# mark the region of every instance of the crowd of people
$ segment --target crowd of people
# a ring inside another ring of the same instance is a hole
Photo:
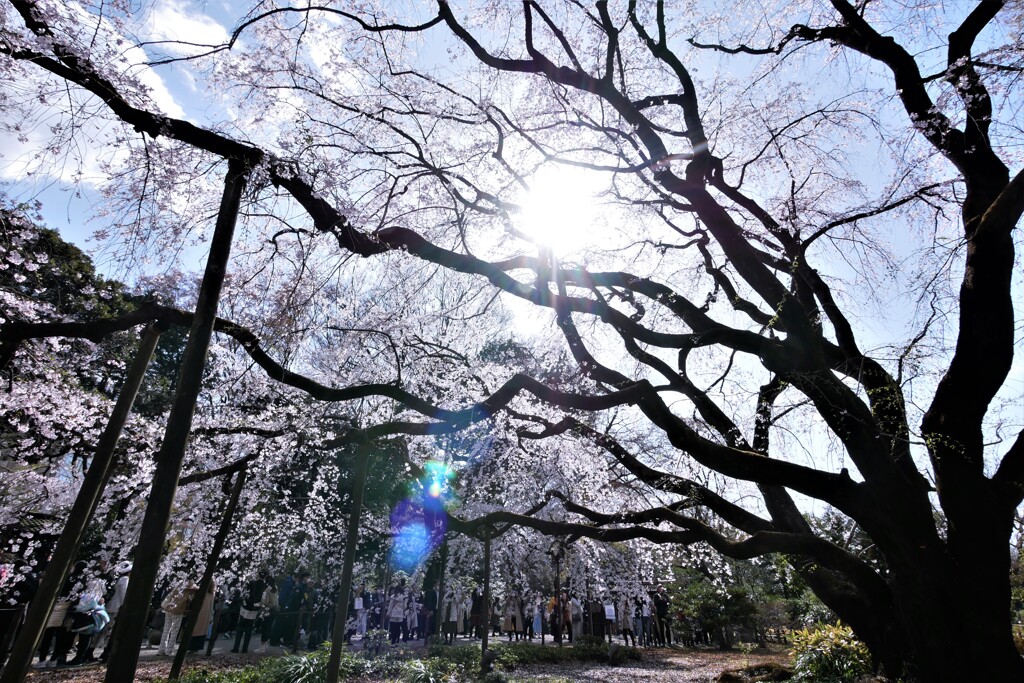
[[[453,580],[443,587],[439,581],[425,589],[401,578],[387,590],[360,584],[350,594],[345,640],[350,643],[355,638],[365,641],[374,629],[395,643],[427,639],[438,632],[448,644],[459,638],[482,639],[485,633],[515,641],[551,638],[559,642],[584,634],[611,639],[618,634],[626,644],[649,647],[673,644],[670,604],[664,585],[644,594],[585,599],[565,591],[547,596],[526,590],[508,590],[485,603],[482,587],[467,580]],[[201,596],[195,580],[165,585],[154,597],[150,612],[148,641],[157,646],[157,656],[174,656],[182,640],[192,652],[220,637],[233,638],[232,654],[277,647],[314,649],[332,634],[336,595],[325,594],[307,571],[295,571],[278,580],[265,570],[229,590],[219,590],[214,581]],[[47,624],[38,650],[39,666],[47,668],[106,660],[110,634],[122,605],[132,569],[131,563],[79,563],[71,570]],[[8,652],[35,586],[35,575],[27,575],[14,585],[18,595],[8,595],[9,608],[0,622],[0,655]],[[192,630],[183,633],[188,614],[197,612]]]
[[[79,561],[72,567],[46,623],[38,650],[39,664],[41,668],[83,664],[107,658],[110,631],[123,603],[132,567],[131,563],[126,562],[111,566],[107,561],[100,561],[91,567],[84,561]],[[0,655],[6,656],[22,623],[28,605],[35,596],[38,585],[38,576],[31,571],[19,572],[17,577],[0,577],[0,584],[4,585],[6,602],[0,622]],[[67,660],[73,651],[72,660]]]
[[[361,585],[352,593],[348,613],[356,615],[346,638],[363,637],[371,629],[387,630],[391,644],[426,638],[439,631],[446,643],[454,643],[456,636],[481,640],[485,629],[490,629],[492,636],[518,640],[550,637],[571,642],[575,633],[607,637],[610,643],[617,634],[628,644],[645,647],[666,646],[672,644],[672,622],[669,597],[663,585],[647,594],[633,596],[622,595],[601,599],[583,600],[564,591],[556,596],[546,597],[541,594],[510,591],[505,595],[492,597],[490,606],[485,606],[482,587],[464,588],[464,583],[453,583],[443,591],[439,582],[425,592],[403,583],[386,592]]]

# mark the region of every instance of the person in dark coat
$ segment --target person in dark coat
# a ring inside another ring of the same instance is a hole
[[[311,606],[311,593],[309,584],[310,576],[309,572],[300,572],[297,581],[291,591],[285,607],[282,620],[286,626],[286,630],[281,634],[285,646],[296,648],[300,628],[303,622],[304,614]]]
[[[437,615],[440,602],[440,582],[435,582],[433,588],[426,590],[424,600],[424,611],[426,618],[426,624],[424,634],[424,642],[433,634],[437,632]]]
[[[486,612],[481,588],[479,586],[474,589],[472,598],[469,617],[472,634],[475,639],[482,639],[483,633],[483,629],[486,625]]]
[[[670,602],[664,585],[658,587],[657,593],[653,597],[658,626],[657,641],[660,646],[671,646],[672,642],[671,631]]]
[[[247,582],[242,592],[232,653],[247,653],[254,625],[260,613],[264,593],[267,585],[264,574]]]
[[[295,621],[290,617],[298,615],[292,615],[289,611],[289,607],[293,593],[298,583],[298,579],[294,573],[288,575],[282,582],[278,592],[278,602],[280,610],[275,620],[273,635],[270,641],[270,645],[276,647],[281,645],[281,641],[290,639]]]
[[[87,562],[79,560],[75,563],[63,587],[53,610],[50,615],[40,648],[40,661],[45,661],[51,642],[55,648],[45,666],[51,668],[65,664],[66,658],[73,644],[75,636],[67,627],[71,611],[85,589]]]

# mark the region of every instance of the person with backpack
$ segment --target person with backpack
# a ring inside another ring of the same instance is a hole
[[[85,664],[93,637],[106,629],[110,621],[109,615],[105,609],[103,597],[98,597],[91,593],[85,593],[71,614],[70,633],[78,635],[78,643],[75,657],[71,660],[70,665],[75,666]]]
[[[194,582],[189,581],[186,585],[172,588],[161,603],[161,608],[165,615],[165,619],[158,652],[159,656],[171,656],[174,652],[178,634],[180,630],[190,602],[195,594],[197,587]]]

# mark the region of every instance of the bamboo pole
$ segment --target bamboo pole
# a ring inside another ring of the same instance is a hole
[[[106,426],[98,442],[97,449],[41,581],[37,592],[28,609],[26,617],[0,678],[0,683],[20,683],[25,677],[48,619],[73,562],[79,551],[86,529],[94,514],[113,469],[115,448],[126,423],[163,329],[159,323],[153,323],[146,327],[137,351]]]
[[[169,415],[161,448],[156,457],[156,468],[138,543],[135,550],[133,572],[111,641],[111,653],[104,681],[108,683],[125,683],[134,679],[138,663],[140,643],[163,552],[178,480],[180,475],[214,325],[221,291],[229,259],[232,239],[248,171],[243,160],[231,159],[225,179],[224,189],[188,341],[185,349],[173,404]]]

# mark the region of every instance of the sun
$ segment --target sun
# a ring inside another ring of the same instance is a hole
[[[551,249],[557,256],[564,256],[597,244],[600,237],[600,198],[602,175],[598,172],[571,166],[548,164],[539,168],[528,180],[529,190],[523,192],[518,200],[521,210],[515,220],[517,227],[533,241]]]

